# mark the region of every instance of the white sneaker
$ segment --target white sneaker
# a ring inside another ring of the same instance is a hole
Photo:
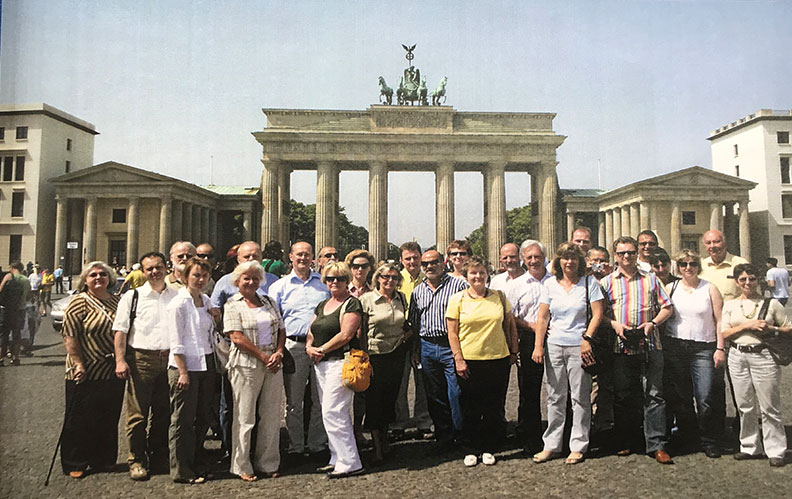
[[[483,452],[481,459],[483,464],[488,465],[490,466],[495,464],[496,463],[496,459],[494,455],[490,453],[485,452],[484,454]]]
[[[463,461],[465,466],[468,467],[474,467],[477,465],[478,461],[478,457],[472,454],[468,454],[470,455],[466,455]]]

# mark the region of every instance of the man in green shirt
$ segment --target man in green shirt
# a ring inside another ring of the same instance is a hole
[[[20,365],[19,357],[21,342],[21,333],[24,326],[25,307],[31,287],[28,280],[23,274],[24,267],[20,261],[15,261],[10,264],[7,273],[0,283],[0,302],[2,318],[2,324],[0,328],[0,365],[2,365],[9,348],[9,336],[11,337],[10,348],[12,358],[11,365]]]

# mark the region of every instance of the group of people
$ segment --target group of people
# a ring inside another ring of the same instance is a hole
[[[463,456],[464,466],[493,465],[506,435],[505,404],[512,364],[518,369],[519,404],[516,434],[523,449],[538,464],[557,458],[568,448],[567,465],[585,461],[593,437],[598,437],[620,456],[643,451],[663,464],[673,464],[668,441],[672,432],[699,441],[707,457],[720,458],[725,428],[724,368],[727,363],[741,425],[739,460],[767,456],[772,466],[783,466],[786,441],[780,411],[780,369],[763,339],[792,333],[792,326],[777,298],[764,306],[758,268],[727,252],[723,234],[713,229],[702,236],[708,258],[686,249],[671,259],[650,230],[613,241],[614,271],[609,249],[591,244],[591,231],[581,227],[551,255],[539,240],[504,244],[498,257],[502,271],[491,277],[488,262],[473,254],[468,241],[454,240],[444,253],[409,242],[400,246],[400,262],[378,262],[365,250],[354,250],[342,261],[336,248],[322,247],[316,256],[307,241],[293,243],[285,266],[279,242],[266,245],[266,260],[259,245],[251,240],[237,246],[227,275],[212,277],[214,250],[209,244],[173,243],[169,257],[156,252],[144,253],[139,262],[143,276],[120,295],[111,294],[115,273],[104,262],[91,262],[82,270],[77,293],[66,309],[62,331],[67,352],[66,409],[61,455],[63,471],[76,479],[116,464],[118,419],[124,404],[130,477],[138,481],[168,469],[175,483],[205,483],[209,466],[203,444],[210,427],[217,430],[230,461],[230,472],[247,481],[278,476],[281,466],[279,430],[285,393],[288,460],[321,455],[328,461],[318,469],[337,479],[365,472],[359,451],[370,431],[374,467],[387,460],[393,435],[400,434],[410,413],[406,401],[410,374],[416,390],[413,422],[422,435],[436,438],[431,454]],[[367,391],[356,393],[342,382],[343,365],[351,349],[367,351],[373,370]],[[547,427],[542,424],[541,391],[547,383]],[[775,271],[773,284],[790,279]]]
[[[41,317],[45,317],[52,306],[51,296],[56,276],[46,267],[42,270],[39,266],[29,263],[28,269],[19,261],[12,261],[0,281],[0,366],[5,365],[5,359],[9,357],[11,365],[20,365],[20,355],[33,356],[33,346]]]

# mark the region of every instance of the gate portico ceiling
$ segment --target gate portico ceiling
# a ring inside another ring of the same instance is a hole
[[[317,170],[317,247],[336,244],[335,217],[338,201],[338,173],[342,170],[369,170],[369,249],[378,259],[387,256],[387,171],[434,171],[436,175],[437,245],[442,252],[454,237],[453,171],[478,171],[484,175],[484,200],[488,258],[496,262],[499,248],[505,241],[505,195],[504,172],[526,172],[533,178],[532,199],[538,206],[534,234],[553,247],[556,241],[555,227],[557,187],[556,172],[556,150],[566,138],[552,130],[553,113],[460,112],[449,106],[398,106],[374,105],[363,111],[329,110],[264,109],[268,127],[253,134],[262,147],[264,170],[262,176],[262,240],[279,239],[288,243],[289,174],[294,170]]]

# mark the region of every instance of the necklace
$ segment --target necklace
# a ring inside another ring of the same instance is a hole
[[[750,313],[746,314],[744,309],[743,306],[744,299],[743,299],[741,300],[740,301],[740,309],[743,315],[746,319],[751,319],[755,316],[754,315],[758,309],[759,305],[759,301],[755,302],[753,310]],[[752,302],[754,301],[752,300],[748,300]]]

